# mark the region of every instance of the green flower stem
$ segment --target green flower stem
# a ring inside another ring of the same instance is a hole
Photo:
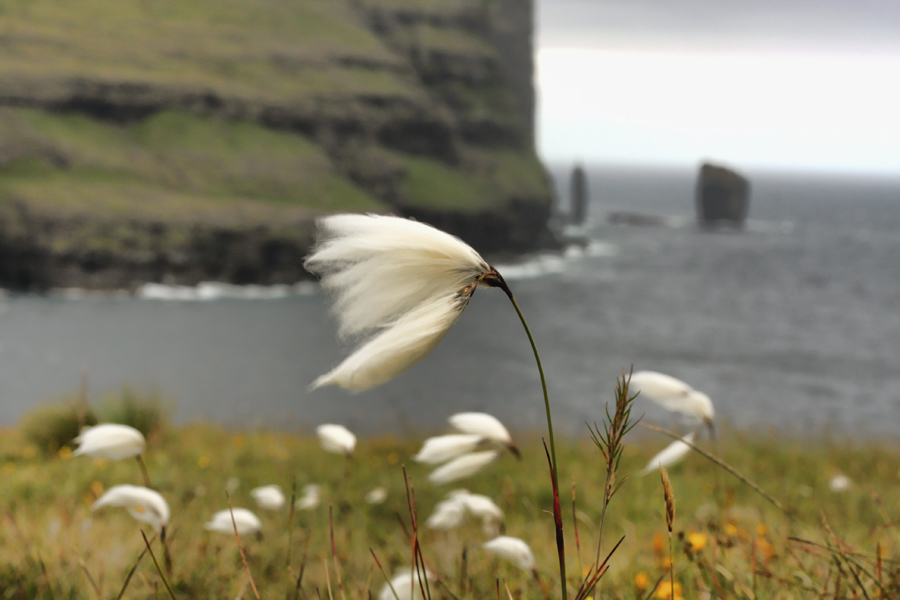
[[[501,288],[507,295],[514,307],[524,328],[532,348],[540,376],[545,406],[552,468],[552,473],[554,490],[558,492],[558,471],[552,420],[550,405],[545,376],[538,350],[530,329],[522,312],[510,289],[498,274],[498,281],[490,283]],[[567,588],[565,562],[561,553],[560,558],[561,596],[562,600],[567,600]],[[560,529],[559,535],[563,535]]]
[[[529,327],[520,308],[512,294],[508,292],[509,297],[519,317],[524,328],[532,348],[540,376],[545,406],[551,457],[554,473],[555,482],[558,488],[558,471],[552,420],[550,405],[545,377],[539,353]]]

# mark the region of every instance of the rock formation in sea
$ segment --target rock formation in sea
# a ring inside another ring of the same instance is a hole
[[[314,217],[334,211],[390,212],[425,220],[460,236],[485,253],[526,251],[554,243],[547,225],[552,200],[548,178],[535,153],[533,125],[532,0],[226,0],[222,2],[118,0],[115,10],[99,10],[95,3],[36,0],[4,9],[4,42],[0,51],[0,287],[41,290],[51,287],[131,288],[145,281],[189,284],[204,280],[268,284],[303,279],[302,258],[312,238]]]
[[[702,163],[699,172],[695,192],[698,222],[702,227],[714,227],[723,225],[742,228],[746,220],[749,205],[750,187],[749,181],[738,173],[725,167],[708,163]]]

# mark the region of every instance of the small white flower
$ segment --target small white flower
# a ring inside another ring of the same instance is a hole
[[[476,450],[484,438],[480,435],[474,434],[452,434],[426,438],[420,451],[413,459],[418,462],[428,464],[438,464],[452,459],[464,454],[470,453]]]
[[[117,460],[141,454],[145,448],[145,437],[136,429],[126,425],[106,423],[84,429],[75,440],[79,445],[72,455],[85,455],[104,458],[111,460]]]
[[[387,498],[388,492],[386,488],[382,486],[379,486],[369,491],[365,496],[365,501],[370,504],[381,504],[385,502]]]
[[[303,494],[295,503],[295,507],[299,510],[312,510],[318,507],[321,501],[321,486],[314,484],[308,484],[302,489]]]
[[[445,464],[432,472],[429,476],[429,480],[436,485],[440,485],[468,477],[476,473],[492,462],[500,455],[500,451],[482,451],[463,455]]]
[[[313,252],[304,263],[307,269],[321,276],[321,286],[335,296],[334,310],[339,322],[339,333],[343,336],[361,336],[363,340],[360,346],[337,367],[314,382],[313,387],[335,384],[357,392],[386,382],[418,362],[434,348],[459,317],[479,284],[506,287],[502,278],[475,250],[457,238],[423,223],[391,216],[343,214],[318,219],[319,237]]]
[[[261,521],[254,513],[247,509],[243,508],[233,508],[233,514],[234,518],[232,522],[232,510],[226,509],[218,512],[214,514],[211,520],[204,525],[205,529],[226,534],[234,534],[235,526],[239,535],[244,536],[259,533],[262,527]]]
[[[481,546],[486,550],[509,560],[522,569],[529,570],[533,569],[535,564],[535,559],[528,544],[521,539],[509,536],[499,536],[485,543]]]
[[[691,432],[680,440],[676,440],[652,458],[641,472],[642,476],[658,470],[660,466],[665,468],[675,464],[681,460],[691,452],[691,447],[686,442],[693,443],[695,432]]]
[[[356,436],[345,427],[341,425],[331,424],[324,424],[318,426],[316,430],[321,446],[325,451],[338,454],[352,455],[356,444]]]
[[[502,521],[504,518],[504,512],[488,497],[483,495],[470,493],[465,490],[457,490],[449,494],[457,498],[462,502],[469,514],[484,521]]]
[[[285,497],[280,487],[274,484],[265,486],[257,487],[250,492],[260,507],[269,510],[279,510],[285,505]]]
[[[449,424],[457,430],[465,434],[478,435],[499,445],[505,446],[520,459],[520,454],[507,428],[495,417],[489,414],[481,412],[467,412],[453,415],[448,420]]]
[[[445,531],[457,528],[464,522],[466,514],[466,508],[462,501],[456,497],[451,497],[438,503],[429,517],[426,522],[426,527]]]
[[[671,376],[652,371],[640,371],[633,374],[630,379],[629,388],[630,393],[640,392],[641,397],[645,397],[668,410],[693,417],[708,424],[712,424],[714,417],[714,408],[709,396],[695,390],[688,384]]]
[[[421,579],[420,575],[418,571],[414,573],[407,569],[404,569],[397,572],[391,580],[390,584],[386,583],[379,592],[378,600],[423,600]],[[430,582],[434,580],[435,576],[431,571],[425,571],[425,579]],[[396,599],[394,594],[396,591]]]
[[[162,533],[170,518],[169,506],[163,497],[157,492],[146,487],[127,485],[115,485],[105,492],[92,506],[92,511],[105,506],[122,506],[127,508],[129,513],[137,520],[150,524],[158,533]]]
[[[850,488],[852,482],[848,477],[842,474],[840,474],[831,478],[829,482],[829,489],[834,492],[841,492],[845,491]]]

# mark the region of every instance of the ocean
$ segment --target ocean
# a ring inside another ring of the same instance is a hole
[[[705,232],[694,225],[693,187],[696,170],[597,166],[588,168],[591,203],[583,243],[495,265],[508,280],[531,327],[544,361],[557,431],[570,436],[585,436],[586,423],[600,422],[618,376],[632,368],[666,372],[711,395],[719,420],[736,430],[794,435],[900,436],[900,179],[796,173],[746,172],[753,188],[746,230]],[[62,290],[46,296],[6,294],[0,301],[0,424],[12,425],[36,405],[76,394],[83,379],[93,401],[124,387],[159,394],[170,403],[176,424],[204,418],[230,426],[308,431],[322,422],[338,422],[362,434],[424,434],[443,430],[448,415],[477,409],[495,414],[515,430],[544,430],[544,410],[538,376],[528,341],[508,300],[499,290],[479,289],[461,318],[433,353],[391,383],[355,395],[333,388],[309,391],[308,384],[339,361],[349,348],[338,341],[326,298],[311,283],[270,288],[207,285],[199,288],[146,287],[139,296]],[[606,215],[622,211],[665,217],[659,226],[613,225]],[[640,398],[635,412],[660,425],[684,426]],[[553,168],[561,199],[567,195],[568,168]]]

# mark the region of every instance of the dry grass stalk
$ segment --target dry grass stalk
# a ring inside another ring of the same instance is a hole
[[[260,596],[252,576],[240,538],[237,528],[229,493],[226,490],[226,498],[228,502],[230,512],[240,554],[252,588],[254,592],[256,599],[260,600]],[[152,549],[151,551],[151,557],[152,555]]]
[[[141,529],[141,534],[145,543],[146,547],[150,554],[153,561],[166,589],[173,600],[177,600],[155,556],[145,533]],[[258,595],[257,598],[259,600]]]
[[[667,528],[670,537],[672,533],[675,514],[675,500],[674,491],[666,470],[664,467],[660,466],[660,474],[663,487],[665,503]]]
[[[664,493],[666,522],[668,531],[669,551],[669,562],[671,593],[671,598],[674,600],[675,596],[674,577],[674,557],[672,543],[672,536],[675,513],[675,497],[673,488],[665,468],[661,466],[659,468]]]
[[[644,427],[668,436],[674,440],[681,440],[692,449],[727,471],[743,482],[791,519],[794,516],[784,505],[762,489],[761,487],[747,478],[721,459],[703,450],[691,442],[682,439],[682,437],[670,431],[649,424],[641,423]]]

